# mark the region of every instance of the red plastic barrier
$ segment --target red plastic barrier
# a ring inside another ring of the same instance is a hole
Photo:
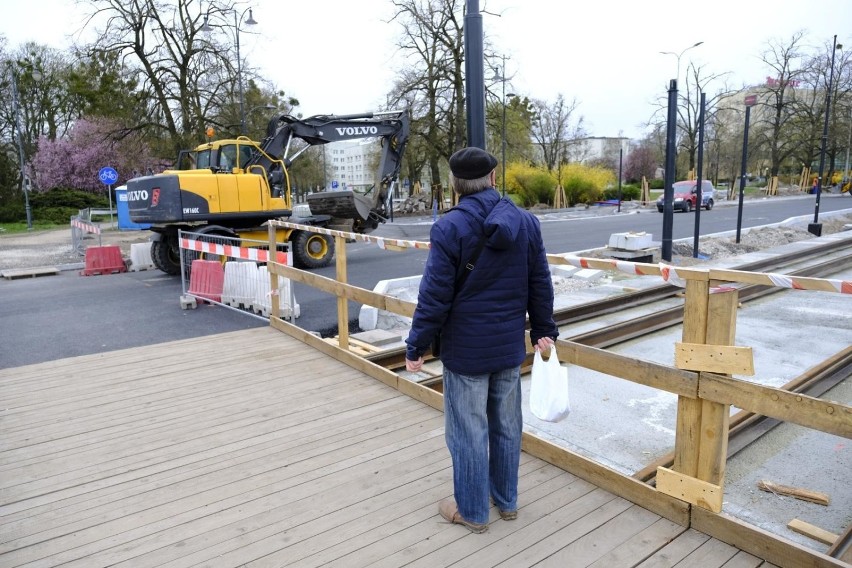
[[[212,301],[221,302],[224,282],[224,269],[222,264],[218,261],[197,259],[192,261],[191,270],[190,281],[188,293],[195,296]]]
[[[122,257],[119,245],[110,245],[108,246],[90,247],[86,249],[85,260],[85,267],[80,274],[85,276],[118,273],[127,271],[127,268]]]

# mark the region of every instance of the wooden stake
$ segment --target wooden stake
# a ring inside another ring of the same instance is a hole
[[[767,480],[760,480],[757,485],[760,490],[780,495],[785,495],[826,506],[830,505],[830,498],[827,494],[810,490],[788,486],[777,484]]]

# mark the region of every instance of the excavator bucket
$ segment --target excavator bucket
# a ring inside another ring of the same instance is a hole
[[[365,221],[369,218],[373,204],[369,198],[350,190],[341,190],[337,191],[324,191],[307,195],[307,199],[312,215],[329,215],[335,218],[347,218]]]

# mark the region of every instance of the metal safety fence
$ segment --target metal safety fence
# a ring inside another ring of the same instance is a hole
[[[89,220],[80,215],[70,217],[70,225],[72,237],[72,246],[74,251],[81,256],[84,256],[87,246],[86,239],[91,238],[86,235],[92,234],[97,235],[98,241],[98,246],[101,246],[101,230],[100,226],[94,224]]]
[[[270,256],[269,242],[216,235],[179,231],[179,239],[182,287],[181,306],[185,309],[196,307],[199,301],[219,305],[263,319],[268,319],[272,314],[272,297],[276,295],[279,299],[278,317],[292,321],[300,316],[300,307],[296,300],[291,280],[268,272],[267,266]],[[288,243],[279,243],[272,255],[275,262],[292,266],[294,260]]]

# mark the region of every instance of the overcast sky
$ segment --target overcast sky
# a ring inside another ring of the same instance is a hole
[[[805,30],[807,44],[815,46],[828,43],[836,33],[840,42],[852,47],[852,0],[717,0],[713,2],[687,2],[672,0],[588,0],[479,0],[485,33],[494,49],[507,56],[507,92],[553,101],[560,92],[569,100],[576,97],[588,131],[595,136],[642,136],[657,98],[664,94],[666,83],[677,75],[677,57],[659,52],[679,52],[699,41],[705,43],[684,53],[680,61],[681,80],[690,61],[703,66],[710,73],[729,73],[726,78],[731,87],[762,82],[769,73],[759,58],[769,38],[787,39],[798,30]],[[390,21],[394,10],[389,0],[257,0],[247,3],[259,23],[240,35],[243,57],[278,86],[301,101],[301,114],[353,113],[376,109],[384,100],[396,73],[404,64],[397,51],[400,26]],[[61,48],[70,45],[70,35],[80,28],[85,11],[68,0],[39,0],[34,14],[35,3],[5,0],[0,30],[12,48],[29,39]],[[486,83],[494,73],[486,68]]]

